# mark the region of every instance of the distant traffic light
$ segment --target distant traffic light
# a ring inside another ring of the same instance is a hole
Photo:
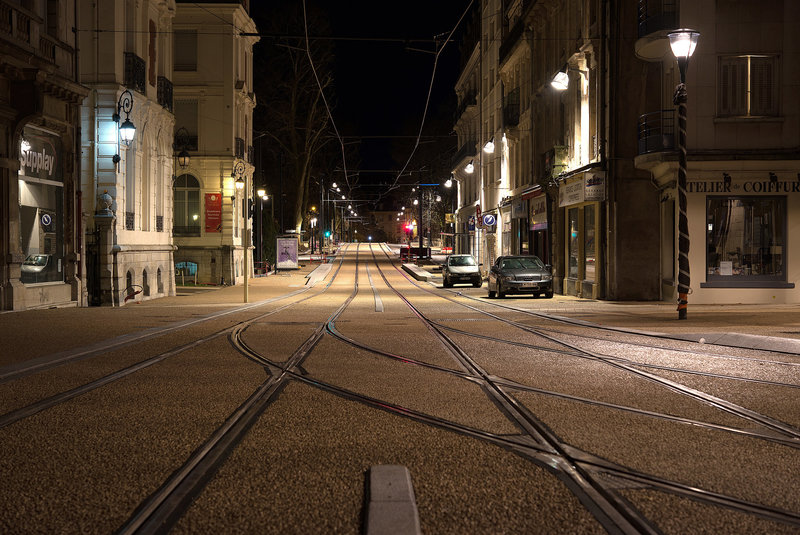
[[[324,236],[327,238],[331,236],[331,232],[330,230],[326,230],[324,233]]]

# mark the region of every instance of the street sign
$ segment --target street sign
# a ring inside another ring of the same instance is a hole
[[[476,205],[476,220],[480,221],[481,217],[481,210],[480,205]]]
[[[496,219],[494,215],[492,214],[485,214],[483,217],[483,225],[489,227],[494,226],[496,223]]]

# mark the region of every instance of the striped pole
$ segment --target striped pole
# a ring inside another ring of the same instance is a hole
[[[687,320],[688,295],[690,288],[690,269],[688,256],[690,245],[688,226],[686,189],[687,177],[686,123],[687,111],[687,93],[685,85],[682,81],[677,87],[674,98],[674,104],[678,106],[678,138],[679,162],[677,186],[679,205],[678,242],[678,320]]]

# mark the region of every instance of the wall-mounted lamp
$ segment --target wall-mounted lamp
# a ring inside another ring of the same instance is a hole
[[[464,169],[466,173],[471,174],[474,172],[474,164],[473,160],[470,160]]]
[[[569,76],[568,72],[571,71],[578,72],[588,77],[588,71],[579,69],[566,65],[554,75],[551,81],[551,86],[558,91],[563,91],[568,89],[569,85]]]
[[[492,137],[484,146],[482,150],[488,154],[489,154],[493,153],[495,148],[494,142],[494,138],[492,135]]]
[[[115,165],[122,161],[119,152],[119,139],[121,139],[127,148],[135,135],[135,127],[130,120],[130,114],[133,104],[133,96],[127,88],[120,96],[118,102],[117,111],[113,114],[112,119],[118,126],[118,143],[117,152],[112,159]],[[126,114],[125,121],[120,125],[121,116],[120,114],[123,110]]]
[[[184,169],[189,166],[190,156],[187,150],[189,143],[189,134],[185,127],[181,127],[175,132],[174,139],[173,150],[178,153],[176,159],[178,164],[181,169]]]

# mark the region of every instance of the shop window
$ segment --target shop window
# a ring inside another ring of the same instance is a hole
[[[568,250],[568,278],[577,279],[578,275],[579,247],[579,237],[578,216],[579,212],[578,208],[573,208],[568,210],[568,227],[569,235],[567,240]]]
[[[20,281],[27,284],[35,283],[58,282],[64,281],[64,228],[63,187],[60,161],[61,153],[60,139],[56,136],[32,127],[26,127],[20,140],[18,185],[19,191],[19,216],[20,240],[25,258],[21,267]]]
[[[707,253],[706,257],[707,281],[738,283],[743,282],[785,282],[786,237],[786,199],[782,197],[714,197],[707,198],[707,220],[706,231]]]
[[[199,181],[192,175],[184,174],[177,177],[174,184],[174,217],[173,234],[176,236],[200,236],[200,190]]]
[[[595,214],[596,210],[594,205],[587,205],[584,209],[584,255],[585,267],[584,280],[591,281],[596,281],[595,233]]]

